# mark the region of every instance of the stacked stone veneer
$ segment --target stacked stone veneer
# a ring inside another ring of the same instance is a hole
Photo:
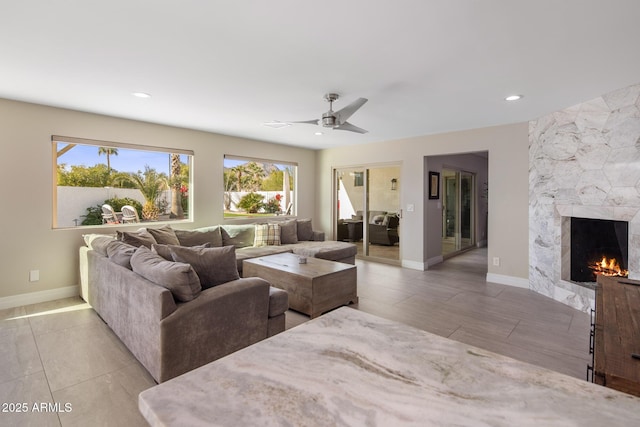
[[[567,262],[567,251],[563,252],[570,242],[566,235],[568,218],[577,217],[629,221],[629,262],[630,278],[640,278],[640,84],[616,91],[582,104],[546,116],[529,123],[529,277],[531,289],[586,312],[594,303],[594,291],[563,279],[563,262]],[[563,223],[565,231],[563,239]]]

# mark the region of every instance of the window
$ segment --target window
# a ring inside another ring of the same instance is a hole
[[[59,228],[167,220],[176,221],[188,219],[192,210],[189,193],[193,152],[188,150],[151,147],[66,137],[52,136],[52,147],[54,171],[53,226]],[[113,215],[102,209],[105,204],[111,206]],[[121,209],[126,205],[132,206],[135,210]]]
[[[224,218],[287,215],[295,215],[295,185],[297,174],[297,164],[286,162],[248,158],[225,155],[223,168],[224,202]]]

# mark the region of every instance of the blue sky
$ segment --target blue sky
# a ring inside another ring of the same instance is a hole
[[[168,175],[170,166],[170,153],[155,152],[140,150],[136,150],[125,148],[117,148],[119,154],[110,156],[110,160],[112,169],[122,172],[134,172],[143,171],[146,165]],[[81,165],[89,167],[100,163],[107,164],[107,160],[106,155],[98,155],[98,146],[84,145],[76,145],[76,146],[58,158],[58,164],[64,163],[68,165]],[[68,144],[58,143],[57,150],[59,151]],[[186,164],[188,155],[181,155],[181,161]]]

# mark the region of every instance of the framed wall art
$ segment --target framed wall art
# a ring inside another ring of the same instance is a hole
[[[429,199],[439,199],[440,195],[440,172],[435,172],[429,171]]]

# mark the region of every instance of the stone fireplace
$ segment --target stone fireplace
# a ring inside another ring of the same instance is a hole
[[[622,222],[626,224],[627,266],[630,278],[640,280],[640,85],[634,85],[530,122],[529,131],[529,278],[530,289],[587,312],[594,304],[594,287],[571,279],[571,218]],[[624,234],[620,229],[612,233]]]

